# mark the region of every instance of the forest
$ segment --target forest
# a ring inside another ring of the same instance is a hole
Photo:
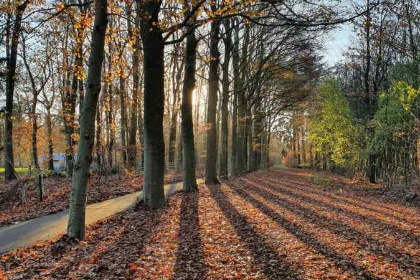
[[[0,280],[19,279],[420,279],[420,0],[0,0]]]

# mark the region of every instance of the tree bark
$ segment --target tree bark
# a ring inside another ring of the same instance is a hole
[[[48,151],[48,170],[54,171],[54,157],[53,159],[54,153],[53,138],[52,119],[51,112],[51,108],[47,107],[46,125],[47,129],[47,133]]]
[[[12,120],[13,110],[14,88],[15,88],[17,56],[20,32],[21,28],[23,14],[27,6],[30,1],[26,0],[23,3],[16,7],[16,16],[14,21],[14,25],[11,40],[10,49],[7,65],[6,88],[6,96],[5,119],[5,133],[4,138],[5,160],[5,180],[12,180],[16,178],[16,175],[14,169],[13,144],[13,124]]]
[[[238,128],[237,157],[236,164],[237,162],[237,174],[243,173],[247,171],[248,161],[248,136],[249,116],[247,112],[247,107],[246,91],[244,83],[246,78],[247,68],[248,51],[250,36],[250,29],[249,25],[246,25],[244,33],[244,40],[242,50],[242,56],[240,68],[241,74],[239,81],[238,92]],[[237,33],[236,36],[240,36]]]
[[[193,91],[195,87],[196,61],[196,50],[197,42],[194,29],[187,37],[186,55],[185,62],[185,72],[182,96],[182,126],[183,148],[183,189],[185,192],[196,191],[197,187],[195,171],[196,162],[193,124],[192,107]]]
[[[92,34],[91,51],[89,62],[86,93],[83,104],[83,109],[81,115],[80,140],[78,146],[77,159],[75,164],[71,191],[69,217],[67,231],[67,235],[72,238],[83,240],[85,236],[85,212],[86,204],[87,182],[89,175],[89,171],[92,160],[92,156],[95,134],[95,118],[98,99],[101,88],[102,63],[104,58],[104,50],[105,34],[107,26],[107,0],[94,0],[95,10],[95,16]]]
[[[128,163],[131,168],[134,168],[136,163],[137,151],[136,141],[137,137],[138,115],[138,103],[140,87],[140,74],[139,67],[141,51],[140,46],[140,36],[136,34],[129,28],[131,36],[135,36],[135,40],[133,58],[132,62],[133,66],[133,96],[132,94],[133,101],[131,109],[130,135],[128,145]],[[140,27],[140,6],[138,2],[136,2],[136,14],[135,25],[137,31]]]
[[[120,73],[119,84],[120,88],[119,89],[120,101],[121,119],[120,123],[121,127],[120,126],[121,147],[121,159],[124,166],[127,164],[127,143],[126,139],[127,139],[126,135],[127,131],[127,124],[126,103],[126,90],[125,85],[126,79]]]
[[[211,24],[210,52],[209,81],[207,116],[207,126],[206,153],[205,180],[206,184],[218,184],[219,182],[217,178],[217,138],[216,115],[218,95],[219,78],[218,71],[220,54],[218,49],[220,25],[220,20],[214,20]],[[212,1],[212,11],[217,11],[216,3]]]
[[[240,44],[239,37],[239,26],[236,20],[235,22],[236,26],[235,25],[234,48],[232,54],[233,78],[233,96],[232,119],[232,141],[231,160],[231,164],[232,168],[231,169],[233,174],[238,174],[238,156],[237,158],[238,150],[238,133],[237,129],[238,125],[238,100],[240,80],[240,65],[239,42]]]
[[[144,63],[144,131],[145,153],[144,189],[144,200],[145,204],[153,208],[158,208],[163,206],[165,202],[163,181],[164,175],[165,149],[164,144],[163,125],[164,103],[164,43],[162,33],[159,26],[159,14],[162,1],[148,0],[140,1],[142,14],[140,23],[141,27],[141,36],[143,45]]]
[[[30,68],[26,55],[26,45],[23,41],[23,58],[24,64],[27,70],[31,85],[32,89],[33,97],[31,106],[30,111],[30,116],[32,123],[31,141],[32,147],[32,160],[34,165],[35,175],[35,185],[39,192],[39,200],[42,202],[44,198],[44,189],[42,179],[41,171],[38,159],[38,151],[37,136],[38,126],[36,108],[37,110],[38,98],[39,94],[45,85],[46,81],[42,81],[40,89],[37,89],[35,79]]]
[[[224,22],[225,35],[224,42],[224,47],[225,51],[224,55],[224,59],[222,67],[223,76],[222,77],[222,89],[221,122],[221,148],[220,171],[220,177],[224,179],[228,178],[228,120],[229,87],[230,83],[229,78],[229,68],[231,56],[231,36],[230,19],[226,19]]]

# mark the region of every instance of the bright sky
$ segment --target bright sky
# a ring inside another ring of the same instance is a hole
[[[344,24],[332,31],[327,35],[326,35],[324,40],[325,44],[325,48],[322,53],[324,57],[324,61],[326,62],[328,66],[334,66],[338,62],[342,61],[344,58],[344,54],[348,49],[354,36],[351,24]]]

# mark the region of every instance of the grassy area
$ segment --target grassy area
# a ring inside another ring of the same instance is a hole
[[[288,167],[282,164],[280,165],[274,165],[270,168],[272,169],[277,170],[285,170],[289,169]]]
[[[15,168],[15,171],[19,174],[27,174],[29,172],[29,168],[25,167],[21,167],[19,168]],[[0,168],[0,174],[3,174],[5,172],[5,168]]]

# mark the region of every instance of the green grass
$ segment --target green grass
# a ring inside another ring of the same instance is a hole
[[[290,169],[284,165],[280,164],[281,165],[273,165],[271,168],[275,170],[285,170]]]
[[[15,168],[16,173],[21,174],[28,174],[29,170],[29,168],[25,167],[21,167],[19,168]],[[0,168],[0,174],[3,174],[5,172],[5,168]]]
[[[19,168],[15,168],[16,173],[19,174],[26,174],[30,173],[30,174],[34,173],[34,169],[30,169],[32,170],[29,172],[29,168],[25,167],[21,167]],[[43,176],[48,177],[52,175],[53,175],[54,172],[50,170],[45,169],[41,169],[41,172]],[[63,171],[58,174],[62,177],[66,177],[68,176],[66,172],[64,171]],[[6,169],[1,167],[0,170],[0,175],[3,174],[4,174],[5,170]]]

